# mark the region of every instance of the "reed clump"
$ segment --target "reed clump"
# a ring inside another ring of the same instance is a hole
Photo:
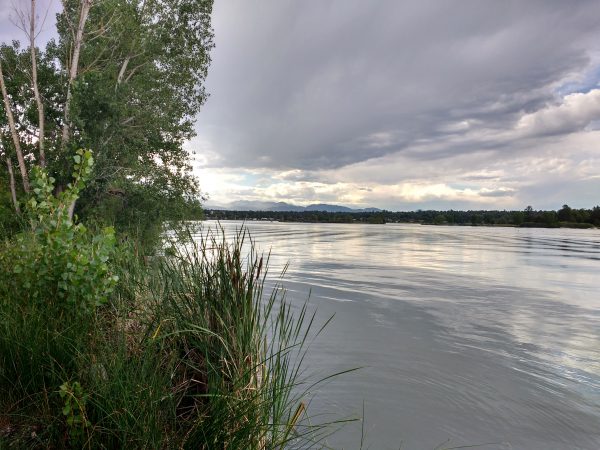
[[[267,295],[263,290],[268,263],[267,258],[258,254],[252,244],[244,251],[247,235],[242,231],[230,243],[222,233],[207,233],[196,242],[180,248],[170,255],[139,260],[121,247],[114,256],[109,276],[119,278],[109,301],[84,315],[67,314],[70,305],[44,308],[45,301],[31,302],[16,298],[3,298],[0,309],[0,446],[71,448],[154,448],[257,449],[312,446],[327,433],[327,426],[310,424],[305,409],[307,392],[300,378],[300,365],[307,349],[307,339],[313,326],[314,315],[308,316],[305,304],[294,315],[279,286]]]

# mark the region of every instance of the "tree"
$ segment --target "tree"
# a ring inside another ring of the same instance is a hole
[[[590,215],[590,222],[597,226],[600,226],[600,206],[596,206],[591,210]]]
[[[512,220],[511,218],[511,223],[518,226],[522,224],[524,220],[525,216],[524,212],[519,211],[515,211],[511,213]]]
[[[434,224],[439,225],[446,223],[447,223],[447,221],[446,217],[442,214],[437,214],[434,220]]]
[[[82,195],[77,206],[79,215],[99,216],[94,212],[112,207],[130,212],[140,206],[138,220],[146,212],[159,212],[156,220],[169,218],[174,205],[197,205],[200,198],[197,180],[192,176],[188,155],[182,144],[194,135],[194,119],[207,97],[203,86],[210,60],[213,34],[210,23],[212,0],[63,0],[63,10],[57,17],[58,40],[49,42],[44,52],[32,50],[33,40],[29,39],[30,49],[21,49],[18,44],[2,47],[1,62],[12,67],[6,83],[9,103],[4,112],[14,117],[14,127],[5,126],[2,131],[13,137],[15,151],[20,145],[23,158],[16,152],[22,179],[26,180],[33,165],[45,160],[49,171],[57,181],[56,191],[63,191],[70,179],[70,157],[76,148],[92,148],[96,156],[96,165],[87,190]],[[147,193],[153,203],[139,202]],[[31,83],[32,71],[36,72],[37,83]],[[123,201],[114,202],[116,192]],[[44,136],[42,145],[36,136]],[[118,210],[112,217],[121,217]]]
[[[28,39],[29,43],[29,51],[31,59],[31,83],[36,104],[38,115],[37,125],[39,132],[37,138],[39,150],[39,155],[40,165],[43,169],[46,165],[46,161],[44,146],[45,142],[44,135],[45,122],[43,101],[42,101],[38,83],[38,72],[37,68],[38,60],[37,50],[35,41],[39,33],[38,26],[36,22],[37,15],[36,6],[36,0],[31,0],[29,10],[19,9],[15,7],[15,11],[18,17],[18,23],[15,24],[24,32]]]
[[[6,165],[8,177],[8,182],[11,196],[11,200],[16,213],[20,216],[21,212],[20,205],[17,198],[16,189],[16,183],[14,175],[12,159],[5,148],[2,142],[2,138],[0,135],[0,156],[3,156]]]
[[[565,204],[558,212],[558,220],[564,222],[569,222],[573,221],[573,212],[571,208],[567,205]]]

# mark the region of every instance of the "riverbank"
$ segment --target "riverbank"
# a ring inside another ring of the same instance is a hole
[[[306,407],[310,399],[302,385],[303,377],[299,364],[305,356],[307,339],[314,335],[314,316],[309,316],[305,305],[292,312],[279,285],[271,292],[263,292],[269,260],[258,253],[243,230],[228,239],[217,231],[193,239],[177,233],[166,246],[168,256],[145,257],[148,253],[130,241],[117,243],[111,229],[92,231],[71,222],[61,212],[66,207],[55,198],[57,209],[33,222],[34,229],[24,231],[0,244],[0,448],[244,448],[283,448],[293,440],[295,446],[309,448],[329,428],[309,421]]]

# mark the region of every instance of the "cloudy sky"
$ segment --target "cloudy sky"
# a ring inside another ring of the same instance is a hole
[[[195,153],[194,169],[210,199],[208,205],[225,205],[234,201],[284,201],[302,205],[325,202],[358,207],[371,206],[396,210],[435,208],[558,208],[565,203],[578,208],[600,204],[600,2],[596,0],[403,0],[216,0],[213,19],[216,46],[207,82],[211,96],[197,120],[197,137],[186,145]],[[21,32],[9,23],[10,6],[25,0],[0,0],[0,39],[22,38]],[[61,6],[59,0],[39,0],[54,12]],[[51,35],[53,20],[50,16],[42,37]]]
[[[298,204],[324,202],[363,207],[372,206],[396,210],[427,208],[558,208],[563,204],[586,208],[600,203],[600,1],[394,0],[216,0],[213,19],[216,46],[206,85],[211,95],[197,122],[198,136],[188,146],[196,152],[195,169],[212,204],[221,205],[238,200],[285,201]]]

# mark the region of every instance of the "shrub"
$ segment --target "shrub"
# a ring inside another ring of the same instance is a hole
[[[25,214],[29,222],[29,229],[0,244],[0,414],[9,413],[11,409],[26,407],[28,402],[38,413],[49,407],[60,385],[77,375],[79,360],[89,344],[94,326],[96,307],[107,301],[118,279],[111,273],[107,263],[114,250],[115,239],[113,230],[107,228],[95,234],[81,224],[77,224],[69,217],[69,209],[85,185],[93,164],[92,152],[88,150],[79,150],[75,157],[75,168],[73,181],[64,192],[54,196],[54,181],[43,169],[33,169],[32,186],[34,195],[27,202]]]
[[[114,229],[106,228],[95,234],[91,232],[82,224],[75,224],[69,214],[69,209],[76,200],[91,172],[93,161],[92,153],[88,150],[79,150],[75,156],[74,179],[62,193],[53,196],[54,180],[41,168],[34,168],[32,178],[33,196],[27,203],[27,213],[32,230],[17,235],[14,239],[5,243],[0,255],[0,300],[16,299],[23,303],[42,303],[47,307],[57,307],[65,313],[88,314],[96,307],[107,300],[117,279],[109,273],[107,262],[114,249],[115,243]]]

